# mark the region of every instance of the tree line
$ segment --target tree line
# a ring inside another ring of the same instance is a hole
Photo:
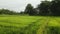
[[[44,0],[46,1],[41,1],[41,3],[36,6],[38,7],[34,8],[31,4],[27,4],[27,5],[24,11],[22,13],[22,11],[18,13],[18,12],[11,11],[7,9],[0,9],[0,14],[5,14],[12,15],[16,15],[17,13],[17,15],[21,14],[24,15],[22,14],[28,15],[26,14],[30,15],[34,16],[33,15],[46,16],[60,16],[60,0],[54,0],[50,1]]]
[[[24,13],[27,14],[31,15],[35,15],[48,16],[60,16],[60,0],[55,0],[49,1],[45,0],[47,1],[41,1],[41,2],[36,8],[32,8],[34,7],[30,4],[27,5],[25,10]]]
[[[20,14],[16,12],[11,10],[5,9],[0,9],[0,15],[17,15]]]

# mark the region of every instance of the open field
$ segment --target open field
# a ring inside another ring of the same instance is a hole
[[[60,17],[52,17],[44,16],[46,17],[42,16],[15,16],[13,15],[11,16],[12,15],[8,16],[9,15],[6,16],[2,15],[4,16],[0,15],[0,34],[60,34]]]

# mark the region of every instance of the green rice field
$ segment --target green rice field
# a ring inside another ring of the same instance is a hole
[[[60,34],[60,17],[56,17],[46,16],[22,16],[12,15],[8,16],[10,15],[0,15],[0,34]]]

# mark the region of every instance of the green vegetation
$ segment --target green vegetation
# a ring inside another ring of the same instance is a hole
[[[27,4],[27,5],[24,11],[18,12],[13,11],[6,9],[0,9],[0,34],[60,34],[60,17],[56,17],[59,16],[60,16],[60,1],[58,0],[54,0],[50,1],[46,0],[44,1],[42,1],[35,9],[31,4]],[[55,16],[55,17],[54,18],[54,16]]]
[[[26,8],[24,12],[25,13],[26,13],[30,15],[34,15],[47,16],[60,16],[60,0],[54,0],[48,1],[50,0],[43,0],[45,1],[41,1],[39,5],[38,3],[38,5],[35,9],[31,4],[27,4]]]
[[[12,15],[8,16],[10,15],[0,15],[0,34],[60,34],[60,20],[59,22],[60,18],[60,17],[55,17],[43,16],[24,16]]]

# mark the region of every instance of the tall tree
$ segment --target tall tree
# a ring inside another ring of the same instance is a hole
[[[60,16],[60,0],[54,0],[51,2],[51,6],[50,9],[54,16]]]
[[[50,6],[50,2],[48,1],[42,1],[41,4],[38,5],[38,9],[40,10],[39,13],[41,15],[48,15],[50,11],[49,6]]]
[[[25,14],[34,15],[34,13],[33,9],[34,9],[32,5],[30,4],[29,3],[26,7],[25,12]]]

